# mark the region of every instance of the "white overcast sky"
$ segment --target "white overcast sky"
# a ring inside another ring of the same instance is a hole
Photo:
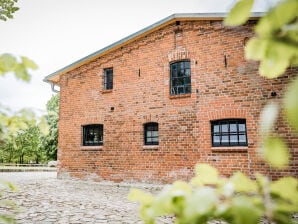
[[[15,79],[13,75],[8,75],[5,77],[0,77],[0,103],[13,109],[17,110],[25,107],[34,109],[36,111],[44,111],[46,103],[52,95],[50,85],[41,81],[44,77],[73,62],[148,26],[174,13],[226,12],[236,0],[116,0],[19,0],[18,5],[21,9],[15,13],[14,19],[6,22],[0,21],[0,54],[5,53],[12,53],[16,55],[23,55],[29,57],[37,63],[40,68],[36,71],[31,72],[32,76],[32,81],[28,84]],[[259,0],[254,8],[254,11],[264,11],[275,0]]]

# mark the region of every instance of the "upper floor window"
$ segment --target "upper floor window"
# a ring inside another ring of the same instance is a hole
[[[104,69],[104,90],[108,90],[113,89],[113,68],[107,68],[109,69]]]
[[[99,146],[103,145],[103,125],[101,124],[90,124],[92,125],[87,125],[83,126],[83,146]]]
[[[211,123],[212,145],[213,147],[222,146],[247,146],[247,136],[246,123],[245,119],[223,119],[225,120],[220,120],[212,121]]]
[[[180,61],[170,64],[170,94],[173,95],[186,94],[191,93],[191,74],[190,61]]]
[[[152,122],[144,124],[144,144],[147,145],[157,145],[159,144],[158,135],[159,137],[158,130],[158,123]]]

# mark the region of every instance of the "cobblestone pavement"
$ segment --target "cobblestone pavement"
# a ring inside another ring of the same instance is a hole
[[[16,215],[17,223],[39,223],[43,224],[58,223],[144,223],[138,219],[138,204],[130,202],[126,199],[131,186],[120,186],[116,184],[98,183],[83,181],[61,180],[56,179],[56,172],[33,172],[29,173],[23,172],[17,173],[0,173],[0,180],[10,180],[20,189],[16,192],[5,192],[3,196],[7,199],[14,200],[20,209],[20,212]],[[172,219],[164,217],[158,220],[158,223],[173,223]],[[158,190],[147,186],[138,186],[147,191],[156,191]]]

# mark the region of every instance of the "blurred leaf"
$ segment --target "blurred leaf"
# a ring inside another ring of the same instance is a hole
[[[225,25],[234,26],[236,26],[244,24],[248,19],[250,15],[251,10],[254,2],[253,0],[239,0],[231,10],[229,14],[225,19],[224,21]]]
[[[245,47],[245,55],[247,59],[256,60],[262,60],[266,54],[268,46],[268,41],[266,40],[261,39],[257,38],[250,38]]]
[[[195,170],[196,176],[191,180],[191,184],[192,184],[195,186],[201,186],[206,184],[208,185],[212,184],[211,185],[217,184],[220,182],[217,169],[216,169],[208,164],[197,164],[195,168]]]
[[[171,190],[170,190],[172,195],[175,196],[184,196],[188,195],[192,193],[192,190],[189,184],[183,181],[175,181],[172,186]]]
[[[289,86],[287,91],[285,95],[284,101],[284,105],[287,117],[289,119],[290,123],[295,129],[298,133],[298,77],[296,77],[296,78]]]
[[[45,136],[49,134],[49,126],[45,118],[43,117],[41,117],[38,126],[42,134]]]
[[[263,109],[260,116],[260,133],[265,136],[268,136],[272,130],[278,116],[279,107],[277,103],[273,102],[267,104]]]
[[[250,193],[259,191],[258,190],[258,188],[256,182],[252,180],[242,173],[240,172],[236,172],[231,178],[231,180],[234,186],[236,192],[245,192]]]
[[[3,54],[1,55],[0,56],[0,73],[4,74],[5,73],[11,71],[13,71],[17,65],[17,61],[15,57],[10,54]]]
[[[30,81],[30,77],[27,71],[25,66],[22,64],[18,64],[15,69],[15,75],[17,78],[22,80],[28,82]]]
[[[27,57],[23,56],[24,57],[21,57],[23,65],[27,68],[29,68],[35,70],[39,67],[32,61],[32,60]]]
[[[265,160],[272,166],[276,168],[284,168],[288,165],[289,161],[289,153],[287,147],[285,143],[282,139],[278,138],[268,137],[264,142],[263,151]]]
[[[237,224],[258,224],[261,216],[262,215],[262,211],[251,201],[250,197],[240,196],[241,197],[237,197],[232,200],[232,204],[231,211],[234,217],[232,222],[230,223]]]
[[[262,17],[258,23],[255,28],[256,33],[262,36],[274,35],[275,33],[274,32],[278,30],[284,25],[293,21],[297,16],[298,7],[298,3],[297,0],[289,0],[285,1],[282,1],[275,7],[269,11],[266,15]]]
[[[151,194],[142,192],[141,190],[137,189],[131,189],[130,194],[129,192],[128,199],[131,201],[137,201],[141,203],[142,204],[151,204],[153,201],[153,196]]]
[[[276,194],[285,199],[292,202],[294,204],[296,204],[296,209],[298,212],[298,180],[293,177],[284,177],[276,181],[271,184],[270,189],[271,193]]]
[[[206,187],[198,189],[197,189],[192,196],[187,198],[185,212],[184,212],[186,219],[189,221],[184,223],[191,223],[190,220],[195,220],[197,221],[192,223],[203,223],[208,220],[208,216],[211,212],[215,211],[216,206],[219,202],[219,200],[216,194],[216,189],[214,189],[210,187]],[[199,217],[203,218],[200,221]]]
[[[287,67],[290,65],[290,61],[292,57],[296,54],[297,54],[297,51],[289,45],[282,42],[271,40],[273,41],[268,41],[267,45],[267,49],[263,58],[261,62],[259,70],[261,75],[266,77],[269,78],[275,78],[281,75],[285,72]]]

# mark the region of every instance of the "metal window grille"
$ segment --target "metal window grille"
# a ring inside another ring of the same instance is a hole
[[[103,125],[101,124],[94,124],[90,125],[87,125],[83,126],[83,146],[98,146],[103,145]]]
[[[113,69],[111,68],[107,68],[109,69],[104,69],[104,89],[106,90],[113,89]]]
[[[158,123],[150,122],[152,123],[146,123],[144,126],[144,144],[147,145],[157,145],[159,144]]]
[[[212,145],[213,147],[224,146],[246,146],[248,145],[247,141],[247,137],[246,122],[244,119],[223,119],[225,120],[221,120],[213,121],[211,123]]]
[[[186,94],[191,93],[191,74],[190,61],[180,61],[178,62],[172,63],[170,66],[170,94],[173,95]]]

